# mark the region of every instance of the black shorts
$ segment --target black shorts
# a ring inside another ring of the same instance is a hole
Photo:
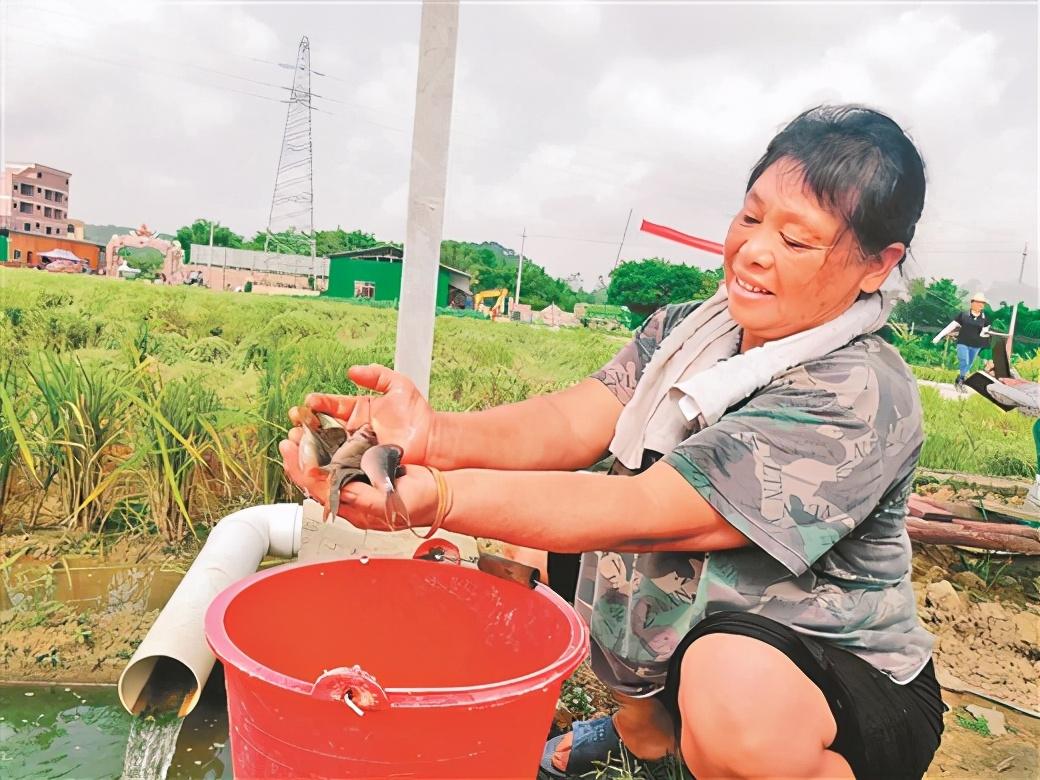
[[[939,744],[943,728],[943,704],[931,660],[908,684],[900,685],[859,657],[830,643],[813,639],[773,620],[752,613],[726,612],[713,615],[697,624],[680,643],[672,657],[665,687],[658,695],[676,722],[680,722],[678,699],[682,656],[692,643],[705,635],[719,633],[746,636],[766,643],[782,652],[823,692],[837,725],[837,735],[830,749],[844,757],[857,778],[920,778],[928,767]]]

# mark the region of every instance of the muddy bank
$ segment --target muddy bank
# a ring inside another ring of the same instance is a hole
[[[126,536],[111,538],[94,535],[79,537],[58,531],[41,531],[30,534],[0,535],[0,666],[5,681],[114,683],[190,563],[195,548],[170,548],[154,537]]]
[[[0,665],[4,670],[4,679],[11,681],[26,681],[80,683],[115,683],[156,616],[159,610],[137,613],[130,610],[102,613],[78,613],[66,607],[45,613],[35,612],[20,613],[11,608],[0,613]]]

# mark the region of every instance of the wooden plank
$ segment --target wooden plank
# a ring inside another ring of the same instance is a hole
[[[1040,513],[1026,507],[1010,506],[1006,504],[989,501],[979,501],[975,503],[946,501],[928,496],[926,501],[940,509],[949,512],[955,520],[965,520],[995,523],[1013,523],[1029,525],[1035,525],[1040,523]],[[940,519],[938,518],[922,518],[926,519]]]
[[[954,502],[946,501],[929,497],[927,501],[937,507],[948,512],[954,517],[959,519],[962,518],[967,520],[986,521],[988,516],[976,505],[964,502]]]
[[[961,545],[981,549],[1029,555],[1040,555],[1040,541],[1006,533],[995,533],[991,531],[965,527],[955,522],[944,522],[928,521],[908,516],[906,523],[908,534],[911,540],[921,543],[948,545]]]
[[[991,516],[995,515],[1010,518],[1019,522],[1036,523],[1040,523],[1040,511],[1035,510],[1022,506],[1012,506],[984,500],[980,502],[984,510]]]
[[[928,520],[949,521],[954,519],[954,514],[940,507],[933,504],[927,499],[917,494],[912,494],[908,501],[908,511],[912,516]]]
[[[918,468],[917,472],[918,476],[933,479],[942,483],[947,483],[953,486],[963,486],[982,489],[1008,496],[1025,496],[1028,492],[1032,485],[1032,481],[1022,478],[997,477],[949,471],[934,470]],[[927,500],[932,501],[930,496]]]
[[[1040,529],[1027,525],[1008,523],[1000,523],[957,519],[953,522],[960,527],[996,533],[1001,533],[1040,541]]]
[[[1011,377],[1009,358],[1008,336],[994,335],[991,338],[991,344],[992,358],[994,366],[994,375],[998,379]]]
[[[1015,407],[997,400],[987,392],[986,388],[998,380],[982,371],[976,371],[965,380],[965,384],[987,400],[994,404],[1005,411],[1012,411]]]

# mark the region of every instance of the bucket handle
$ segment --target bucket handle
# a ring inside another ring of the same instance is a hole
[[[326,671],[316,680],[310,695],[318,699],[342,702],[359,716],[363,716],[365,712],[389,709],[390,705],[386,692],[372,675],[357,665],[351,667],[340,667]]]

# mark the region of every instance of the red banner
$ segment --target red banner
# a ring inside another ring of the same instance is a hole
[[[723,245],[719,243],[693,236],[665,226],[652,223],[644,219],[641,226],[641,231],[649,233],[708,252],[723,255]]]

